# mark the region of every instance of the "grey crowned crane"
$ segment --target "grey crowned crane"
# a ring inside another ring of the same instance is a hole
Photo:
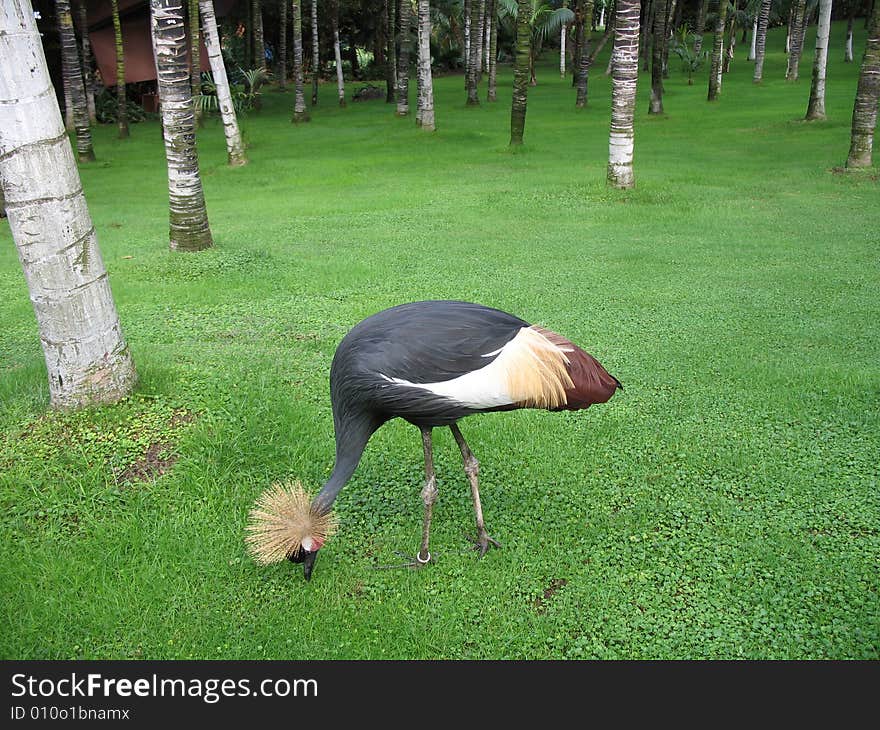
[[[249,540],[258,553],[275,534],[274,556],[261,562],[286,558],[303,564],[305,579],[310,579],[317,554],[326,539],[327,518],[338,494],[353,475],[371,435],[386,422],[399,416],[421,430],[425,464],[425,482],[421,494],[425,508],[421,545],[414,564],[430,562],[429,542],[432,511],[438,494],[433,463],[432,428],[448,426],[458,444],[471,490],[477,530],[475,549],[483,556],[491,544],[500,547],[485,528],[478,487],[479,464],[456,423],[471,414],[536,407],[553,411],[586,409],[592,404],[607,402],[621,384],[592,356],[559,334],[494,308],[460,301],[426,301],[398,305],[362,320],[340,342],[331,365],[330,386],[336,445],[335,465],[328,481],[310,503],[307,498],[288,499],[281,510],[269,498],[256,513],[258,519],[281,515],[272,525],[256,525]]]

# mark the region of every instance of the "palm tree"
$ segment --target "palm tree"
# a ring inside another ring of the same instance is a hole
[[[200,251],[213,245],[198,164],[198,154],[195,142],[195,128],[194,107],[187,60],[186,33],[183,10],[183,0],[150,0],[152,37],[156,62],[169,183],[170,221],[170,249],[182,251]]]
[[[851,144],[846,165],[850,169],[870,167],[872,163],[872,152],[873,140],[880,100],[880,2],[874,2],[873,9],[869,20],[865,50],[861,67],[855,100],[852,121]]]
[[[713,48],[711,58],[711,65],[709,77],[708,101],[713,101],[717,100],[720,94],[722,78],[723,62],[723,41],[728,9],[728,0],[719,0],[719,5],[713,39]]]
[[[655,8],[653,30],[652,53],[651,88],[649,110],[649,114],[663,114],[662,98],[663,92],[663,84],[664,48],[666,44],[667,0],[655,0]]]
[[[116,59],[116,81],[118,138],[123,139],[130,137],[127,113],[127,97],[125,75],[124,46],[118,4],[118,0],[111,0],[111,6],[114,31]]]
[[[189,19],[190,41],[190,73],[192,93],[194,97],[201,93],[200,37],[199,12],[199,0],[189,0],[188,15]]]
[[[477,22],[476,26],[472,26],[476,41],[475,47],[477,80],[478,84],[482,80],[483,60],[483,49],[484,45],[486,0],[480,0],[475,4],[477,7]]]
[[[95,156],[92,143],[82,71],[74,30],[69,0],[55,0],[61,41],[62,69],[65,97],[70,99],[77,142],[78,161],[83,162],[95,161]]]
[[[575,15],[567,6],[553,9],[549,3],[542,0],[529,0],[525,3],[514,0],[498,0],[499,6],[499,15],[517,19],[517,26],[519,30],[520,22],[519,13],[521,9],[527,13],[526,26],[530,34],[529,49],[529,85],[536,85],[535,62],[540,53],[544,41],[549,37],[555,37],[562,26],[575,21]],[[591,16],[585,19],[586,24],[591,23]]]
[[[120,324],[108,278],[86,202],[69,139],[66,134],[48,71],[30,0],[5,0],[0,6],[0,64],[5,82],[0,84],[0,108],[13,112],[4,112],[3,136],[0,142],[0,177],[3,181],[9,224],[28,286],[46,362],[51,407],[70,408],[115,402],[131,393],[137,382],[136,370]]]
[[[281,0],[279,4],[279,35],[278,58],[278,69],[277,71],[278,89],[282,91],[286,91],[287,79],[287,27],[288,23],[287,14],[287,0]]]
[[[409,78],[411,35],[411,9],[410,0],[399,0],[399,26],[400,30],[397,81],[397,97],[396,116],[407,116],[409,112],[408,96],[409,92],[408,82]]]
[[[607,172],[607,183],[615,187],[624,189],[634,187],[633,156],[634,139],[633,126],[639,61],[638,56],[640,0],[617,0],[615,11],[615,35],[612,56],[612,108],[609,141],[609,160]]]
[[[698,57],[701,53],[709,0],[699,0],[699,4],[695,21],[694,55]]]
[[[564,24],[560,30],[560,52],[559,56],[560,62],[560,77],[564,79],[566,71],[566,43],[567,25]],[[563,7],[568,7],[568,0],[563,0]]]
[[[345,92],[345,86],[341,53],[338,17],[338,0],[333,0],[332,9],[332,29],[334,41],[334,54],[336,69],[339,106],[346,107]]]
[[[215,14],[212,0],[198,0],[202,19],[203,33],[217,95],[218,104],[227,144],[228,162],[229,166],[243,166],[248,162],[242,141],[232,100],[221,49]]]
[[[262,13],[261,0],[251,0],[251,8],[253,20],[253,33],[254,67],[266,70],[266,56]]]
[[[85,0],[79,0],[79,11],[80,29],[85,90],[90,124],[97,124],[94,90],[94,80],[92,70],[91,51],[88,28],[87,9]]]
[[[312,54],[312,95],[311,102],[313,107],[317,105],[318,101],[318,88],[320,61],[317,8],[317,0],[312,0],[311,5]]]
[[[804,33],[804,19],[806,0],[796,0],[792,7],[792,20],[790,36],[790,43],[787,68],[785,79],[791,81],[797,81],[798,77],[799,61],[801,56]]]
[[[516,43],[516,53],[515,57],[511,115],[511,131],[510,146],[522,145],[527,107],[532,32],[529,23],[531,4],[531,0],[520,0],[517,14]],[[502,5],[510,0],[500,0]]]
[[[847,25],[844,55],[844,63],[853,63],[853,32],[854,18],[859,4],[858,0],[849,0],[847,16]]]
[[[646,0],[647,4],[643,15],[644,19],[640,30],[641,36],[641,42],[639,48],[640,58],[642,58],[644,63],[643,70],[647,72],[650,68],[652,38],[650,32],[653,26],[653,22],[656,0]]]
[[[306,107],[304,93],[303,53],[302,38],[301,7],[298,0],[292,0],[291,6],[292,10],[293,42],[295,98],[293,122],[297,123],[311,121]]]
[[[587,98],[587,93],[589,69],[591,62],[589,51],[589,45],[594,5],[593,0],[581,0],[577,5],[576,17],[578,25],[578,31],[577,35],[578,43],[577,53],[578,57],[578,62],[576,92],[576,108],[581,108],[585,106]]]
[[[497,101],[497,58],[498,52],[497,47],[498,29],[497,6],[498,0],[490,0],[488,13],[489,17],[493,19],[491,23],[489,39],[489,45],[487,95],[487,101],[492,102]]]
[[[427,131],[435,131],[435,122],[430,44],[431,32],[430,5],[429,0],[418,0],[418,25],[419,35],[418,64],[419,92],[416,122],[421,128]]]
[[[831,16],[832,0],[819,0],[819,15],[810,96],[806,117],[808,121],[826,118],[825,107],[825,89],[827,58]]]
[[[396,23],[396,0],[384,0],[383,27],[387,44],[385,73],[386,81],[386,103],[393,103],[395,99],[397,80],[397,59],[396,42],[394,30]]]
[[[468,106],[478,106],[480,102],[478,96],[479,62],[478,42],[475,37],[479,24],[479,0],[470,0],[468,35],[469,39],[466,72],[466,90]]]
[[[199,0],[188,0],[188,14],[190,33],[190,80],[192,93],[194,101],[201,96],[201,67],[200,44],[199,5]],[[201,127],[203,123],[202,107],[195,103],[194,112],[196,124]]]
[[[761,0],[761,5],[755,35],[755,65],[753,79],[753,83],[762,83],[763,67],[765,56],[767,27],[768,29],[772,0]]]

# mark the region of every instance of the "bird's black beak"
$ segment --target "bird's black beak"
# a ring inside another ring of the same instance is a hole
[[[303,559],[303,565],[304,577],[306,581],[310,580],[316,559],[317,555],[317,551],[306,553]]]

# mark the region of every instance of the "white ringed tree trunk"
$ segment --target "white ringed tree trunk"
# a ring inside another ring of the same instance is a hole
[[[0,170],[10,228],[17,248],[37,320],[48,373],[51,406],[59,408],[72,408],[117,401],[131,393],[138,380],[131,354],[124,337],[72,152],[49,75],[30,0],[4,0],[0,5],[0,145]]]

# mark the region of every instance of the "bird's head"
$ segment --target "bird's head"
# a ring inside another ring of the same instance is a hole
[[[299,481],[286,484],[275,484],[263,493],[250,513],[247,541],[251,555],[257,563],[264,565],[287,559],[294,563],[303,563],[304,578],[310,581],[318,551],[335,531],[337,524],[334,514],[317,509]]]
[[[323,546],[323,540],[314,536],[307,536],[303,538],[300,548],[287,556],[288,560],[294,563],[302,563],[304,577],[306,581],[310,580],[319,549]]]

